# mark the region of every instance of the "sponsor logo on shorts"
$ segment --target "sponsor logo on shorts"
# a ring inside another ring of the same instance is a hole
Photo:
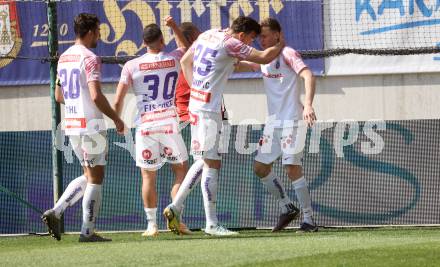
[[[68,129],[85,129],[87,126],[86,119],[84,118],[65,118],[65,128]]]
[[[144,164],[153,165],[157,164],[158,160],[159,159],[156,159],[152,160],[142,160],[141,162]]]
[[[283,137],[282,142],[282,146],[285,150],[286,147],[291,145],[292,144],[292,140],[293,138],[291,134],[288,136]]]
[[[96,159],[88,159],[86,160],[85,161],[86,165],[89,166],[94,166],[96,161]]]
[[[192,144],[191,146],[193,151],[200,151],[200,146],[201,146],[199,141],[198,140],[194,140],[193,139]]]
[[[259,142],[259,146],[263,146],[263,144],[265,144],[269,142],[269,139],[270,137],[266,135],[264,135],[260,137]]]
[[[163,151],[166,156],[170,156],[174,153],[173,152],[172,148],[168,147],[164,147],[163,150]]]
[[[146,149],[142,151],[142,156],[145,160],[149,160],[151,157],[152,156],[152,152],[150,150]]]
[[[161,155],[164,159],[165,158],[170,161],[177,161],[180,157],[175,156],[171,156]]]

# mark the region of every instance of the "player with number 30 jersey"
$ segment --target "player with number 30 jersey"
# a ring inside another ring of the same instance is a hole
[[[165,162],[169,162],[175,175],[175,182],[171,191],[171,196],[174,197],[186,173],[188,156],[186,147],[178,129],[178,118],[175,106],[175,90],[180,70],[180,60],[187,48],[188,44],[172,17],[166,17],[166,25],[172,28],[179,48],[169,53],[164,52],[165,42],[162,32],[157,24],[149,24],[144,28],[143,35],[144,43],[147,48],[147,53],[126,63],[123,68],[117,90],[115,101],[115,109],[119,114],[122,112],[123,100],[129,87],[132,87],[136,100],[136,165],[141,168],[142,179],[142,194],[144,205],[144,209],[147,219],[148,227],[142,236],[158,236],[158,230],[156,216],[157,209],[156,172]],[[181,228],[187,230],[186,226],[182,224]]]

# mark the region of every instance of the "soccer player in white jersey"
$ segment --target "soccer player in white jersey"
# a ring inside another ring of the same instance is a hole
[[[49,228],[49,232],[55,239],[60,240],[59,219],[67,207],[71,206],[82,197],[83,218],[79,242],[93,242],[112,241],[98,235],[94,232],[96,219],[100,210],[102,199],[102,185],[104,177],[104,169],[107,159],[107,145],[106,130],[102,112],[114,121],[118,134],[123,134],[124,128],[124,123],[111,107],[101,90],[101,65],[100,60],[89,48],[95,48],[100,37],[99,20],[94,14],[80,13],[74,20],[74,30],[76,37],[75,44],[68,49],[60,56],[58,64],[58,80],[55,93],[56,101],[65,105],[65,117],[64,122],[65,134],[69,136],[72,147],[84,170],[84,175],[73,180],[68,186],[63,194],[52,209],[48,210],[43,214],[42,218]]]
[[[245,59],[252,62],[264,64],[270,62],[277,57],[284,45],[283,41],[264,51],[260,51],[249,46],[261,30],[259,24],[253,19],[249,17],[239,17],[233,21],[230,28],[225,30],[215,29],[209,30],[201,34],[181,60],[184,75],[191,87],[189,110],[191,123],[191,152],[197,162],[202,159],[204,163],[201,180],[206,220],[205,234],[214,235],[233,235],[238,233],[230,231],[219,224],[216,212],[216,206],[218,175],[221,163],[221,157],[218,150],[221,127],[221,106],[223,90],[225,89],[229,75],[234,71],[234,65],[239,60]],[[179,189],[178,195],[170,205],[164,211],[164,215],[167,219],[169,228],[178,234],[179,214],[188,192],[183,192]],[[198,165],[193,165],[187,173],[192,173],[191,168]],[[194,178],[188,175],[185,180]],[[186,186],[181,189],[186,190]]]
[[[294,205],[286,193],[282,184],[272,170],[273,162],[282,155],[282,163],[288,176],[291,181],[304,215],[304,221],[300,227],[299,232],[314,232],[318,230],[312,216],[312,210],[311,199],[306,180],[303,175],[301,164],[302,160],[302,152],[296,153],[295,148],[299,145],[297,140],[298,121],[302,119],[310,126],[315,122],[316,116],[312,105],[315,92],[315,79],[311,71],[302,60],[298,52],[286,45],[278,57],[268,64],[261,65],[261,70],[263,74],[264,87],[266,92],[269,115],[254,164],[254,171],[268,190],[278,201],[281,213],[277,224],[272,231],[278,231],[283,229],[293,220],[298,217],[299,211]],[[277,20],[269,18],[262,21],[260,25],[262,30],[260,37],[262,47],[267,48],[277,43],[281,33],[281,27]],[[299,76],[304,80],[305,90],[305,98],[304,105],[301,104],[300,97],[301,93],[297,83]]]
[[[148,229],[141,235],[149,237],[158,236],[158,231],[156,215],[157,209],[156,172],[165,162],[169,162],[175,175],[175,180],[170,196],[174,198],[187,172],[187,162],[188,156],[185,144],[178,130],[178,117],[175,105],[175,90],[180,68],[180,59],[186,51],[189,45],[184,36],[174,21],[172,17],[166,17],[166,23],[174,32],[178,48],[170,53],[163,52],[165,45],[163,35],[158,25],[154,24],[147,25],[143,31],[143,37],[144,43],[147,48],[147,53],[126,63],[123,68],[117,89],[114,106],[118,114],[122,112],[123,101],[128,89],[132,87],[137,100],[136,137],[136,165],[141,168],[142,182],[142,195],[144,207],[148,223]],[[178,227],[181,233],[191,233],[182,222]]]

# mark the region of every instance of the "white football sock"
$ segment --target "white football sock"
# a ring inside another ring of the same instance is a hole
[[[145,208],[144,206],[144,209],[146,216],[148,224],[148,229],[151,229],[151,227],[156,226],[157,226],[157,217],[156,219],[157,208]]]
[[[208,228],[214,226],[218,224],[218,220],[216,212],[216,200],[217,192],[218,184],[217,186],[218,176],[218,170],[211,168],[203,168],[201,183],[203,197],[206,219],[206,227]]]
[[[303,176],[295,181],[291,182],[295,190],[296,195],[303,212],[304,218],[304,222],[306,222],[310,224],[314,224],[312,216],[313,216],[313,212],[312,208],[311,199],[306,179]]]
[[[189,194],[196,186],[199,182],[202,176],[204,161],[200,159],[194,162],[188,171],[172,203],[174,207],[175,207],[181,212],[183,208],[183,204]]]
[[[82,204],[83,208],[83,222],[81,230],[81,234],[86,235],[84,236],[89,236],[93,234],[95,229],[96,218],[98,215],[100,208],[102,196],[102,185],[96,184],[92,184],[88,183],[84,193]]]
[[[71,181],[59,199],[54,206],[53,209],[55,212],[55,217],[60,218],[62,214],[63,214],[67,207],[70,207],[74,205],[84,194],[85,189],[87,185],[87,177],[83,175],[79,177],[78,177]]]
[[[271,171],[268,176],[264,177],[265,178],[260,179],[261,181],[266,187],[270,194],[274,196],[278,203],[282,213],[285,213],[289,211],[289,206],[291,206],[292,202],[286,193],[282,184],[273,172]]]

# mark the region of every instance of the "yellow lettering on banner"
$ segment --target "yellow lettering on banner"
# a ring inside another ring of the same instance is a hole
[[[221,7],[227,6],[226,5],[226,0],[212,0],[208,5],[210,9],[210,24],[212,29],[218,29],[222,28],[221,21]]]
[[[139,46],[132,41],[130,40],[124,40],[117,45],[115,52],[115,56],[136,55],[143,47],[143,45]]]
[[[257,4],[259,8],[259,17],[260,21],[261,21],[266,18],[270,17],[270,5],[268,0],[258,0],[257,3]]]
[[[131,1],[120,10],[116,2],[117,1],[109,0],[103,2],[104,11],[111,25],[105,24],[101,24],[102,42],[110,44],[115,43],[121,40],[126,31],[126,20],[123,13],[127,11],[133,11],[139,19],[142,25],[142,30],[146,25],[157,22],[152,8],[145,2],[140,0]],[[123,40],[116,48],[115,55],[125,54],[126,55],[134,55],[143,48],[143,43],[137,44],[130,40]],[[115,37],[111,40],[109,39],[110,33],[110,29],[113,29],[115,33]],[[142,36],[141,31],[138,36]]]
[[[116,42],[121,39],[126,29],[126,24],[125,19],[121,11],[118,6],[117,1],[113,0],[108,0],[103,2],[104,13],[105,13],[108,20],[110,24],[104,23],[100,24],[101,31],[101,39],[104,43],[111,44]],[[111,28],[114,32],[114,38],[110,40]]]
[[[276,14],[278,14],[284,7],[283,2],[282,4],[282,0],[272,0],[270,3],[272,7]]]
[[[238,0],[238,1],[232,4],[229,11],[229,15],[230,23],[240,15],[240,8],[244,15],[245,16],[249,16],[254,10],[251,4],[246,0]]]
[[[190,0],[182,0],[177,7],[181,10],[181,22],[191,22],[192,20],[192,15],[191,17],[192,11],[192,7],[189,1]]]
[[[167,2],[169,1],[165,0],[161,0],[157,5],[156,8],[159,9],[160,17],[160,24],[159,24],[163,34],[165,43],[166,45],[174,38],[171,34],[171,30],[167,27],[165,22],[164,20],[166,17],[171,15],[171,11],[172,5]]]
[[[181,13],[181,22],[191,22],[192,20],[192,12],[193,8],[199,18],[206,10],[206,8],[202,1],[202,0],[195,0],[192,6],[189,0],[182,0],[177,7],[180,9]]]
[[[270,17],[270,7],[272,7],[272,8],[275,12],[277,14],[282,10],[284,6],[281,0],[273,0],[269,2],[269,0],[258,0],[257,3],[257,4],[259,8],[259,17],[260,21],[266,18]]]
[[[197,15],[198,16],[200,17],[206,10],[206,9],[202,1],[203,0],[196,0],[193,4],[193,8],[195,11]]]

